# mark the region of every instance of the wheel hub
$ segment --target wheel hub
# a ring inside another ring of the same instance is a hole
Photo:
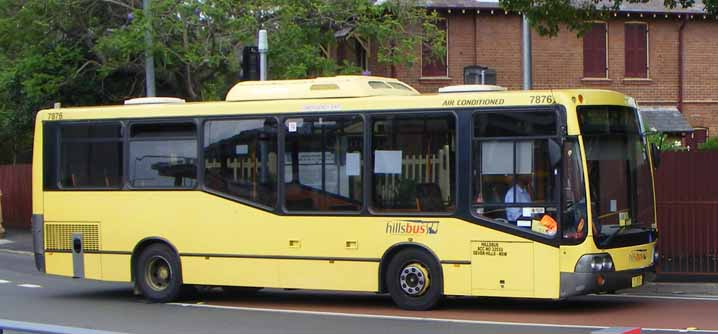
[[[416,263],[410,263],[401,270],[399,279],[400,287],[407,295],[414,296],[419,296],[425,293],[430,284],[430,280],[427,269],[423,265]]]
[[[149,287],[156,291],[161,291],[166,289],[169,285],[171,281],[172,277],[172,272],[169,264],[167,260],[161,256],[158,256],[151,258],[146,267],[146,274],[145,272],[146,281]]]

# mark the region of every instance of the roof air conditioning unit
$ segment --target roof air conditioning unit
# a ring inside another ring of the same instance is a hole
[[[474,65],[472,66],[468,66],[464,68],[464,84],[471,85],[477,84],[488,85],[496,85],[496,70],[485,67],[478,65]]]

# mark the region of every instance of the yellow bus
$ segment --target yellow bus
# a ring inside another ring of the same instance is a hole
[[[453,86],[434,94],[422,94],[396,79],[362,76],[343,76],[305,80],[239,83],[229,91],[225,101],[190,103],[170,98],[143,98],[127,101],[124,106],[49,109],[38,112],[34,135],[33,202],[34,253],[37,269],[48,274],[107,281],[131,282],[151,302],[176,300],[185,287],[195,285],[258,288],[316,289],[389,293],[398,307],[415,310],[431,309],[446,296],[489,296],[553,299],[641,286],[655,264],[656,221],[651,154],[634,100],[617,92],[596,90],[507,91],[497,86]]]

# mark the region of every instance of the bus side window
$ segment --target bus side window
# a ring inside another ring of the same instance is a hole
[[[60,127],[60,184],[64,189],[79,188],[121,188],[123,168],[121,123],[114,123],[78,124],[68,124]]]
[[[447,113],[436,113],[434,114],[378,116],[373,117],[372,150],[374,160],[372,169],[372,207],[375,211],[388,212],[433,212],[442,213],[454,211],[455,206],[454,199],[455,181],[454,177],[456,125],[455,116]]]
[[[257,119],[223,120],[211,120],[204,123],[204,182],[206,188],[216,192],[271,207],[276,206],[277,194],[277,121],[273,118],[261,118]]]
[[[184,123],[140,123],[132,124],[129,145],[129,182],[132,187],[141,188],[194,188],[196,184],[197,167],[197,150],[196,127],[194,123],[186,122]]]
[[[317,211],[335,212],[339,211],[354,212],[361,210],[363,206],[363,188],[362,181],[363,159],[363,119],[358,115],[343,115],[339,116],[317,116],[286,119],[283,126],[285,137],[284,145],[285,151],[284,161],[285,189],[284,208],[289,211]]]
[[[474,195],[472,203],[472,213],[491,220],[552,237],[557,234],[558,226],[557,222],[559,182],[558,174],[561,156],[561,149],[554,138],[556,131],[556,115],[552,110],[531,112],[476,112],[474,119],[474,126],[473,179]]]

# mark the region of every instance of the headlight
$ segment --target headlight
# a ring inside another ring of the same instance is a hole
[[[587,273],[598,272],[613,271],[614,267],[611,256],[606,253],[601,254],[588,254],[581,257],[577,263],[575,268],[575,272],[582,272]]]

